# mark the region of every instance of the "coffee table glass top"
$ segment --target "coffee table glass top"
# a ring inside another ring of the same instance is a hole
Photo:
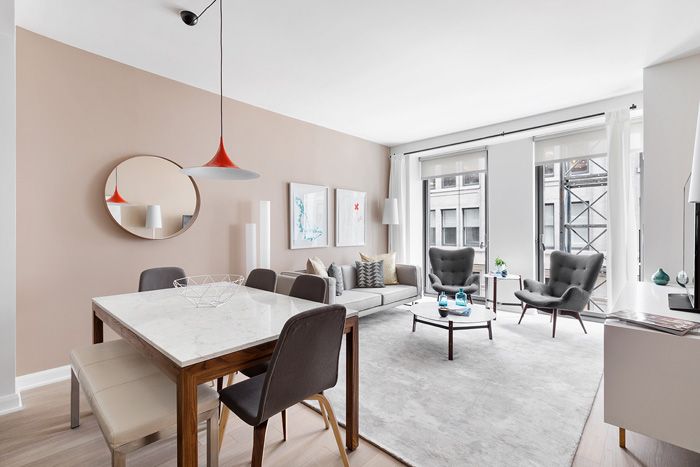
[[[487,273],[483,276],[489,278],[495,278],[501,280],[517,280],[521,279],[521,275],[517,274],[507,274],[504,278],[502,275],[493,273]]]
[[[441,317],[438,311],[438,306],[437,301],[430,301],[419,303],[410,307],[410,311],[419,318],[442,322],[446,323],[451,321],[455,323],[472,323],[487,322],[493,320],[496,316],[491,310],[486,308],[482,305],[474,304],[471,305],[471,312],[469,316],[462,316],[450,313],[445,318]],[[449,306],[455,307],[455,302],[450,299]]]

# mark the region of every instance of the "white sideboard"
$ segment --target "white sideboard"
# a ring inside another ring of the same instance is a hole
[[[682,337],[608,319],[605,325],[604,338],[604,421],[620,428],[620,446],[625,448],[625,430],[631,430],[700,453],[700,334],[696,331]],[[673,311],[668,308],[667,294],[683,292],[681,288],[659,286],[646,282],[634,282],[626,286],[612,311],[631,310],[700,322],[700,314]]]

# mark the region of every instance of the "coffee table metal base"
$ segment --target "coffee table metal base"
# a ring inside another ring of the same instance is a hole
[[[493,340],[492,333],[491,321],[487,321],[486,325],[478,325],[464,326],[466,325],[455,326],[453,321],[449,321],[447,326],[435,321],[422,320],[414,314],[413,317],[413,327],[412,332],[415,332],[416,328],[416,323],[420,323],[448,330],[448,359],[453,361],[453,332],[459,330],[482,329],[488,329],[489,339]]]

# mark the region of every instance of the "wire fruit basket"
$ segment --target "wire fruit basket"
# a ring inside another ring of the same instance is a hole
[[[173,284],[190,303],[199,308],[208,307],[217,307],[227,302],[240,290],[245,278],[241,275],[229,274],[216,274],[212,275],[206,275],[190,276],[175,280]]]

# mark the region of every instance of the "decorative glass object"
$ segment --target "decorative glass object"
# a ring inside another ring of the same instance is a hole
[[[174,281],[174,286],[180,290],[182,295],[191,303],[197,307],[217,307],[225,303],[229,300],[240,290],[245,279],[242,275],[224,274],[208,275],[191,276],[179,279]]]
[[[456,306],[460,306],[462,307],[467,306],[467,294],[462,290],[464,289],[460,288],[458,293],[455,296],[455,300]]]
[[[651,278],[654,283],[658,285],[667,285],[670,279],[669,275],[661,268],[659,268],[652,276]]]
[[[438,301],[438,305],[441,307],[447,307],[448,305],[448,299],[446,294],[444,293],[446,292],[442,292],[439,294]]]

